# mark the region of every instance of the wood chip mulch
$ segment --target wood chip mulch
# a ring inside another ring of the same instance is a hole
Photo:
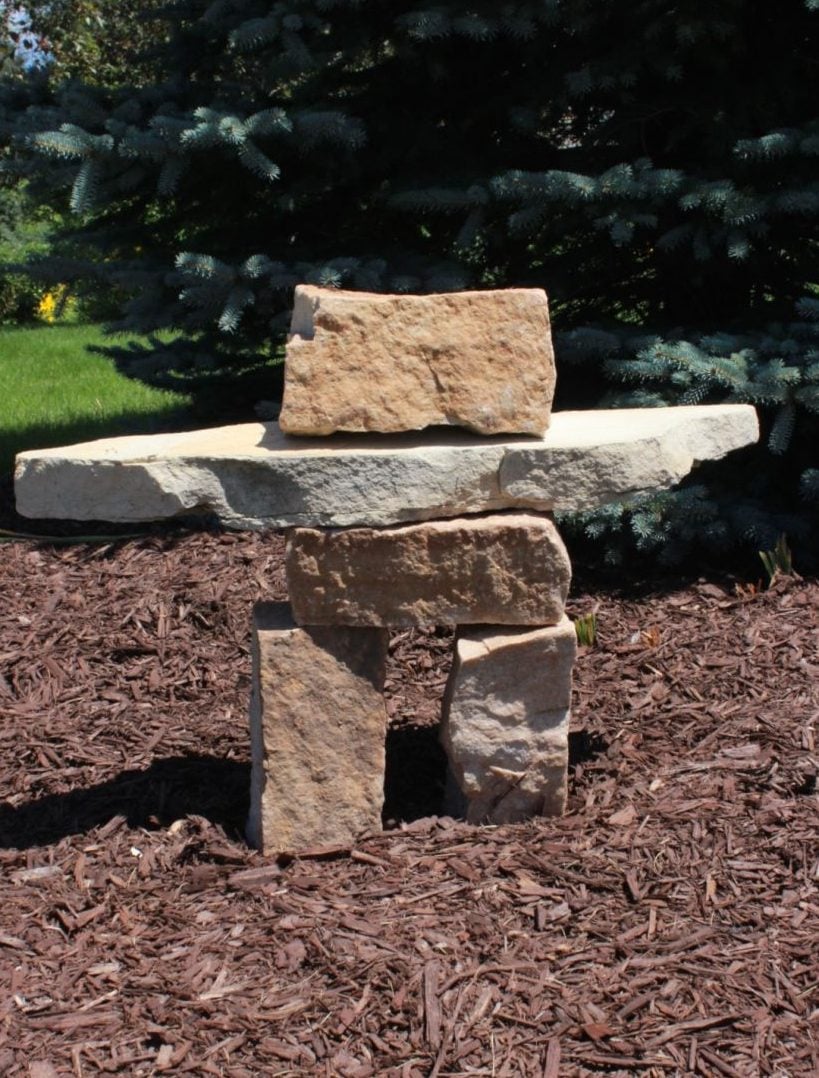
[[[816,730],[819,713],[819,583],[791,578],[764,592],[703,581],[642,595],[574,594],[571,614],[597,609],[598,642],[579,656],[575,685],[569,814],[518,826],[476,829],[436,814],[444,769],[433,729],[449,660],[450,635],[442,631],[396,633],[391,646],[386,830],[348,850],[316,849],[279,864],[250,850],[241,838],[248,797],[249,622],[254,599],[284,597],[281,537],[200,531],[94,544],[4,543],[0,553],[0,1075],[41,1077],[100,1074],[397,1076],[771,1075],[783,1078],[819,1074],[819,819]]]

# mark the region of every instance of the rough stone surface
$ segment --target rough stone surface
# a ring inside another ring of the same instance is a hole
[[[306,625],[326,624],[399,626],[477,624],[555,624],[562,616],[571,574],[568,554],[552,520],[544,514],[511,512],[481,517],[434,521],[383,529],[355,528],[339,530],[295,529],[289,534],[285,568],[295,622]]]
[[[555,371],[546,294],[540,288],[424,295],[381,295],[300,285],[297,289],[285,364],[285,387],[280,421],[282,430],[293,435],[323,436],[335,431],[388,432],[416,430],[435,425],[461,426],[481,434],[514,433],[543,434],[548,427],[555,384]]]
[[[296,628],[286,603],[262,603],[255,608],[253,626],[253,685],[250,716],[252,753],[251,806],[247,829],[248,840],[265,853],[292,851],[314,845],[351,843],[365,832],[381,829],[387,715],[382,694],[389,634],[380,629]]]
[[[449,759],[451,777],[465,803],[465,815],[470,822],[509,823],[540,815],[559,815],[565,810],[572,669],[576,651],[575,629],[565,616],[558,625],[546,628],[506,630],[489,626],[477,631],[458,631],[452,668],[444,699],[441,738]]]
[[[276,423],[254,423],[175,434],[117,438],[19,454],[15,484],[18,511],[25,517],[134,522],[211,512],[228,526],[240,528],[315,526],[381,525],[517,507],[550,510],[585,510],[643,491],[668,488],[685,476],[698,461],[716,459],[759,438],[755,409],[745,404],[667,408],[553,413],[551,426],[544,438],[484,438],[463,432],[437,430],[414,435],[337,436],[314,441],[284,437]]]

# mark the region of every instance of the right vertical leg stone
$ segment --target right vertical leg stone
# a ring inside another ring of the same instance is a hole
[[[475,631],[458,630],[452,668],[443,703],[442,741],[449,758],[451,784],[448,796],[451,811],[457,811],[459,796],[468,822],[510,823],[538,815],[558,815],[565,811],[572,670],[576,652],[576,638],[573,624],[565,615],[559,624],[544,628],[512,629],[494,626]]]
[[[246,835],[251,844],[266,853],[293,851],[309,846],[353,843],[363,832],[381,829],[387,716],[383,696],[388,640],[388,631],[378,628],[316,627],[295,626],[287,603],[258,603],[253,612],[253,682],[250,717],[252,756],[251,803]]]

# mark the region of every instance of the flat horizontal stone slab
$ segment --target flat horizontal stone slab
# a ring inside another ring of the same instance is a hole
[[[148,521],[198,513],[214,514],[231,528],[380,525],[520,507],[542,510],[586,510],[642,492],[668,488],[684,477],[697,462],[719,458],[759,439],[756,411],[747,404],[553,413],[550,429],[543,438],[487,437],[437,429],[413,435],[336,435],[314,441],[284,436],[276,423],[251,423],[185,433],[107,439],[73,446],[22,453],[17,458],[15,485],[18,511],[25,517],[131,522]]]
[[[460,426],[481,434],[518,433],[542,435],[548,427],[556,379],[547,298],[543,289],[508,289],[425,295],[386,295],[301,285],[296,288],[293,314],[286,352],[284,397],[280,420],[282,430],[293,435],[321,436],[336,432],[398,432],[438,425]]]
[[[251,844],[266,853],[278,853],[321,844],[352,844],[364,832],[381,830],[387,717],[383,696],[388,640],[386,629],[297,628],[286,603],[260,603],[254,609],[252,642],[253,676],[250,717],[252,758],[250,811],[246,833]]]
[[[486,516],[448,519],[385,528],[293,529],[288,536],[286,563],[288,590],[295,620],[302,625],[399,626],[475,624],[553,625],[562,617],[571,575],[569,556],[552,520],[545,514],[513,511]]]

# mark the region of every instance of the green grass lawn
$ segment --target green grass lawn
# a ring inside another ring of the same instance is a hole
[[[192,403],[187,395],[154,389],[118,373],[111,359],[89,352],[87,346],[111,343],[98,326],[81,325],[0,329],[0,473],[7,475],[17,452],[83,441],[117,434],[147,432],[171,428],[175,421],[185,421]]]

